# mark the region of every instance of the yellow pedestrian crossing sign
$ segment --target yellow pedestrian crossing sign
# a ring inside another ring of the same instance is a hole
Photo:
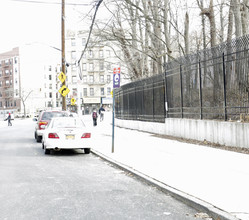
[[[61,72],[58,77],[61,82],[63,83],[66,79],[66,75],[62,72]]]
[[[59,90],[59,91],[61,94],[61,95],[65,97],[70,91],[64,84]]]
[[[73,98],[71,100],[71,105],[75,105],[76,100]]]

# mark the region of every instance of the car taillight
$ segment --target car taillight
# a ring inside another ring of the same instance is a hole
[[[55,133],[49,133],[48,136],[48,138],[59,139],[59,136]]]
[[[47,122],[41,122],[43,121],[39,122],[39,129],[41,130],[45,129],[45,126],[49,123]]]
[[[90,138],[91,137],[91,133],[85,133],[80,137],[83,138]]]

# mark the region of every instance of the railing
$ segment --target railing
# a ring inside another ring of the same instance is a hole
[[[196,54],[186,56],[165,64],[165,74],[158,75],[125,85],[116,90],[115,109],[117,118],[128,119],[164,122],[164,118],[181,118],[204,119],[233,120],[238,120],[241,114],[248,114],[249,108],[249,35],[235,40],[230,43],[218,45],[217,47],[206,50],[200,51]]]

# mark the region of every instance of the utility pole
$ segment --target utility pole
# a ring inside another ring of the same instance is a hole
[[[61,42],[62,60],[61,59],[62,65],[62,71],[66,76],[66,72],[65,49],[65,0],[62,0],[62,6],[61,23]],[[66,96],[63,96],[62,94],[62,110],[66,111]],[[62,86],[65,86],[66,84],[66,79],[62,84]]]

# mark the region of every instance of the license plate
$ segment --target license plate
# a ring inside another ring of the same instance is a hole
[[[75,137],[75,135],[66,135],[66,139],[74,139]]]

